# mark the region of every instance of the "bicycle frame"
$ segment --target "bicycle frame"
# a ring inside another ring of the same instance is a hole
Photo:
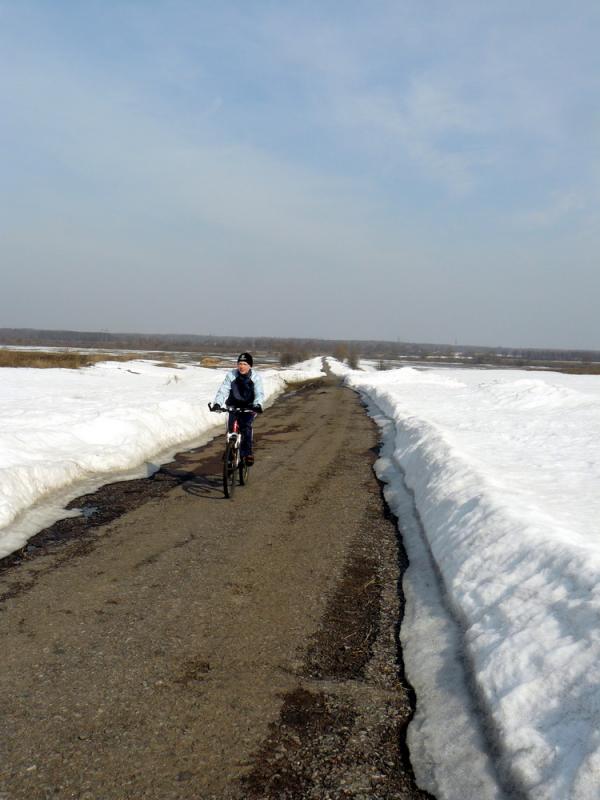
[[[239,427],[239,422],[237,416],[234,416],[233,420],[232,431],[229,431],[229,419],[226,420],[226,440],[234,444],[234,445],[238,451],[241,444],[241,440],[242,436]],[[237,460],[236,465],[237,467]]]
[[[226,419],[226,441],[232,443],[238,452],[236,463],[236,467],[239,463],[239,451],[242,439],[237,413],[256,413],[249,409],[242,409],[234,407],[225,407],[224,411],[229,412],[227,413],[235,412],[232,425],[232,431],[229,430],[229,418]]]

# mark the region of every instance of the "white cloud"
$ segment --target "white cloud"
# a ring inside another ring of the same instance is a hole
[[[293,286],[296,298],[323,294],[323,288],[342,287],[348,306],[370,298],[374,333],[386,305],[390,331],[401,315],[426,329],[449,313],[486,328],[493,315],[489,287],[520,252],[524,263],[551,264],[557,280],[543,284],[562,301],[574,245],[579,248],[577,263],[592,276],[598,236],[579,237],[582,216],[594,221],[585,230],[597,230],[598,193],[589,166],[596,152],[597,58],[580,24],[561,29],[554,4],[550,23],[540,10],[520,11],[522,4],[434,3],[435,13],[426,13],[418,2],[380,2],[374,10],[351,3],[342,15],[314,2],[288,7],[275,4],[216,6],[171,0],[148,9],[129,4],[125,10],[78,10],[64,26],[62,5],[27,4],[28,14],[12,9],[4,15],[18,22],[0,29],[0,99],[4,113],[0,142],[3,153],[3,251],[35,281],[44,269],[70,264],[69,285],[76,288],[78,272],[109,269],[136,292],[140,274],[160,276],[163,264],[175,265],[189,288],[233,268],[237,275],[251,272],[262,314],[273,312],[266,299],[273,286]],[[456,288],[452,303],[438,287],[447,283]],[[404,297],[428,298],[421,309],[412,301],[403,307]],[[282,318],[289,314],[285,291],[281,288]],[[298,332],[302,326],[300,303],[294,304]],[[434,309],[430,297],[443,298]],[[513,223],[507,242],[507,217]]]
[[[383,91],[338,95],[335,111],[339,124],[350,129],[359,129],[366,148],[379,153],[401,173],[403,162],[412,162],[431,182],[440,183],[452,194],[464,195],[473,188],[477,180],[477,171],[486,161],[477,149],[460,148],[447,142],[454,134],[467,135],[477,130],[471,111],[465,103],[461,102],[450,92],[428,80],[414,80],[404,96]]]
[[[14,172],[12,207],[5,217],[4,255],[28,252],[32,263],[61,262],[96,270],[103,262],[112,272],[123,269],[133,273],[176,260],[183,270],[223,269],[234,264],[236,272],[258,264],[261,274],[274,274],[284,265],[322,278],[329,272],[359,271],[377,255],[376,269],[388,269],[405,257],[405,263],[415,263],[417,246],[406,221],[390,228],[368,183],[353,177],[336,177],[230,137],[221,139],[203,111],[195,116],[191,127],[154,109],[149,113],[135,86],[113,74],[102,77],[69,68],[62,58],[41,52],[21,60],[14,54],[19,86],[0,76],[0,92],[13,104],[12,124],[23,132],[25,146],[52,174],[47,182],[42,174],[24,175],[21,164]]]
[[[591,56],[593,22],[597,14],[592,3],[583,3],[578,13],[566,12],[559,3],[505,3],[500,6],[463,2],[449,6],[437,4],[427,13],[411,2],[382,3],[368,16],[350,12],[334,27],[311,14],[299,17],[293,12],[281,12],[271,24],[274,45],[284,65],[287,59],[304,71],[306,85],[310,87],[311,112],[338,134],[347,149],[402,178],[413,167],[412,181],[422,178],[452,195],[476,196],[479,190],[489,192],[512,172],[518,182],[532,175],[544,194],[550,173],[567,187],[575,181],[571,173],[583,160],[573,154],[573,142],[582,139],[599,91],[591,76],[600,59]]]
[[[517,216],[517,222],[524,227],[533,228],[548,228],[559,224],[565,219],[587,208],[583,197],[576,191],[567,191],[565,192],[555,193],[547,204],[543,207],[529,210]]]

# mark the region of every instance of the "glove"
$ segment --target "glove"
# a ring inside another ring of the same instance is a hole
[[[217,412],[221,411],[221,407],[220,404],[216,403],[214,403],[211,408],[211,411],[216,412]]]
[[[263,413],[263,409],[261,405],[260,404],[256,404],[252,406],[252,410],[257,413],[259,414]]]

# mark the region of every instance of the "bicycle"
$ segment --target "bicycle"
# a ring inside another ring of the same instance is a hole
[[[246,460],[241,458],[240,451],[242,437],[237,416],[234,416],[231,432],[229,428],[229,419],[226,420],[226,446],[223,458],[223,490],[226,498],[232,498],[234,494],[236,471],[239,475],[240,485],[244,485],[248,482],[249,468]],[[221,412],[254,413],[253,409],[244,409],[227,406],[217,409]],[[209,402],[208,406],[211,411],[215,410]]]

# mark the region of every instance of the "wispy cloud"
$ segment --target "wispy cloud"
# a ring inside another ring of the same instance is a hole
[[[461,195],[470,192],[476,181],[476,172],[485,161],[477,147],[471,148],[465,142],[478,132],[477,122],[471,109],[447,87],[435,84],[426,76],[412,78],[403,95],[382,91],[357,92],[338,96],[334,109],[339,124],[345,128],[357,130],[366,147],[375,152],[401,173],[403,162],[410,162],[430,180],[441,184],[451,193]]]
[[[582,196],[577,191],[566,191],[568,192],[554,194],[548,203],[544,207],[530,210],[520,214],[517,218],[517,222],[527,228],[535,228],[542,229],[557,225],[567,218],[585,209],[586,204]]]
[[[246,281],[252,297],[257,290],[275,302],[269,310],[262,308],[262,324],[276,326],[281,319],[299,334],[308,301],[328,304],[322,293],[336,286],[340,299],[355,291],[365,297],[378,290],[372,281],[374,274],[407,274],[422,260],[408,221],[390,228],[370,185],[357,177],[328,174],[229,135],[223,138],[203,108],[190,120],[148,113],[145,97],[110,74],[101,78],[68,69],[61,58],[41,52],[18,64],[20,79],[12,123],[22,131],[29,164],[19,161],[12,169],[10,205],[3,216],[2,262],[11,265],[24,263],[23,275],[45,272],[40,286],[46,286],[49,273],[55,278],[39,303],[61,308],[55,295],[62,283],[72,288],[84,284],[90,293],[78,308],[87,309],[92,296],[96,306],[132,320],[155,307],[155,321],[172,313],[182,282],[188,289],[175,318],[177,329],[196,330],[199,323],[193,295],[201,292],[205,326],[215,331],[221,324],[222,292],[228,281]],[[160,272],[168,265],[178,279],[157,291]],[[120,326],[151,330],[152,323],[139,321]],[[143,297],[143,302],[128,309],[124,296]],[[111,285],[119,285],[119,297],[113,299]],[[284,312],[291,291],[294,304]]]
[[[3,197],[1,254],[3,262],[23,265],[11,280],[44,281],[49,268],[70,278],[84,274],[88,286],[103,269],[133,291],[145,273],[148,299],[164,264],[173,263],[188,287],[201,287],[209,313],[218,321],[219,274],[253,275],[247,290],[261,313],[274,320],[274,308],[264,299],[271,290],[286,308],[292,286],[298,331],[303,307],[333,287],[354,312],[346,325],[352,330],[361,301],[370,298],[372,334],[385,316],[389,336],[399,316],[420,332],[434,323],[421,315],[418,302],[402,305],[401,297],[417,298],[444,329],[444,314],[486,326],[495,312],[485,291],[509,264],[552,264],[558,286],[568,280],[559,270],[571,260],[575,240],[580,264],[591,264],[598,239],[577,234],[600,214],[597,141],[600,58],[595,38],[600,11],[585,1],[569,14],[556,1],[434,4],[427,10],[411,0],[345,4],[344,13],[314,0],[299,4],[248,3],[200,4],[187,0],[138,4],[4,3],[0,0],[0,100],[3,110],[0,140]],[[539,294],[539,281],[528,288],[521,279],[522,303]],[[453,329],[452,338],[485,340]],[[464,285],[471,287],[467,312]],[[471,313],[478,303],[486,313]],[[16,304],[4,296],[9,311]]]
[[[536,3],[526,9],[517,3],[506,3],[500,8],[465,2],[451,7],[439,5],[426,19],[412,3],[382,3],[368,19],[350,14],[332,31],[314,17],[304,18],[296,25],[294,12],[283,12],[273,25],[273,47],[279,47],[281,60],[302,66],[314,113],[338,133],[345,146],[370,159],[376,170],[380,164],[405,176],[407,167],[414,167],[413,180],[420,176],[452,197],[489,193],[512,172],[522,181],[535,176],[542,194],[547,193],[549,179],[567,185],[573,180],[567,173],[578,165],[573,156],[573,142],[582,138],[586,117],[592,122],[591,100],[599,91],[591,77],[600,66],[600,58],[590,59],[593,36],[585,19],[599,16],[588,3],[582,16],[560,14],[558,6]]]

